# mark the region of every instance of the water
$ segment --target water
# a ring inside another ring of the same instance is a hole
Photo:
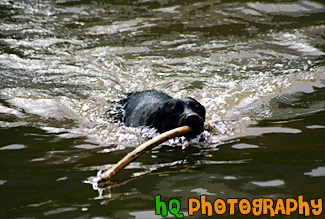
[[[152,0],[130,1],[95,1],[63,0],[55,1],[1,0],[0,6],[0,218],[28,217],[33,218],[154,218],[154,196],[161,193],[163,201],[175,198],[181,200],[183,213],[188,211],[188,199],[206,195],[210,201],[219,198],[244,198],[251,199],[261,197],[281,198],[294,197],[303,194],[305,199],[325,198],[325,143],[325,71],[324,60],[325,6],[322,1],[195,1],[160,1]],[[98,171],[109,168],[138,145],[157,134],[154,130],[146,128],[128,128],[111,122],[107,112],[126,92],[153,89],[161,90],[175,97],[191,96],[200,101],[207,109],[207,120],[212,121],[213,129],[190,141],[183,138],[176,138],[161,145],[146,153],[113,178],[111,187],[102,191],[94,190],[89,183]]]

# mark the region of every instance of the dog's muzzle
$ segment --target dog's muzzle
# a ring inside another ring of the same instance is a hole
[[[201,131],[199,130],[203,129],[204,123],[203,119],[197,114],[195,113],[192,113],[184,115],[181,121],[182,126],[183,125],[187,125],[191,127],[194,130]]]

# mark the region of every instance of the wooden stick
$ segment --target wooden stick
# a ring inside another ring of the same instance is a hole
[[[183,126],[168,131],[161,134],[142,144],[135,149],[129,153],[110,169],[105,171],[101,176],[101,177],[97,182],[97,184],[101,184],[107,181],[108,181],[126,166],[131,162],[138,158],[140,156],[146,151],[158,145],[163,142],[175,137],[185,135],[193,131],[192,127],[187,126]],[[204,126],[205,128],[210,127],[209,123],[205,122]]]

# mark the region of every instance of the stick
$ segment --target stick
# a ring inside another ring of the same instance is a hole
[[[168,131],[161,134],[142,144],[135,149],[129,153],[110,169],[105,171],[97,182],[97,184],[101,184],[107,181],[108,181],[126,166],[131,162],[138,158],[140,156],[146,151],[158,145],[163,142],[175,137],[184,135],[193,131],[192,127],[187,126],[183,126]],[[205,122],[204,127],[206,128],[210,126],[208,122]]]

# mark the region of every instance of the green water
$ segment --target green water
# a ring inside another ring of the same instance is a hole
[[[321,1],[177,1],[167,0],[111,1],[63,0],[55,1],[1,0],[0,5],[0,218],[160,218],[155,212],[155,196],[160,195],[165,202],[176,198],[181,204],[181,211],[188,218],[188,199],[206,195],[208,200],[222,199],[295,198],[301,194],[306,201],[325,198],[325,40],[325,4]],[[200,101],[207,108],[207,120],[212,121],[213,130],[204,132],[195,139],[176,138],[158,146],[143,155],[113,178],[110,187],[103,190],[97,189],[92,183],[101,170],[108,169],[134,148],[157,134],[154,130],[146,128],[129,128],[112,123],[107,112],[127,92],[147,89],[161,90],[176,98],[190,96]],[[241,215],[237,206],[234,216],[230,216],[228,211],[221,217],[236,217],[252,218],[253,214]],[[305,217],[295,210],[292,217]],[[203,217],[198,211],[192,218]]]

